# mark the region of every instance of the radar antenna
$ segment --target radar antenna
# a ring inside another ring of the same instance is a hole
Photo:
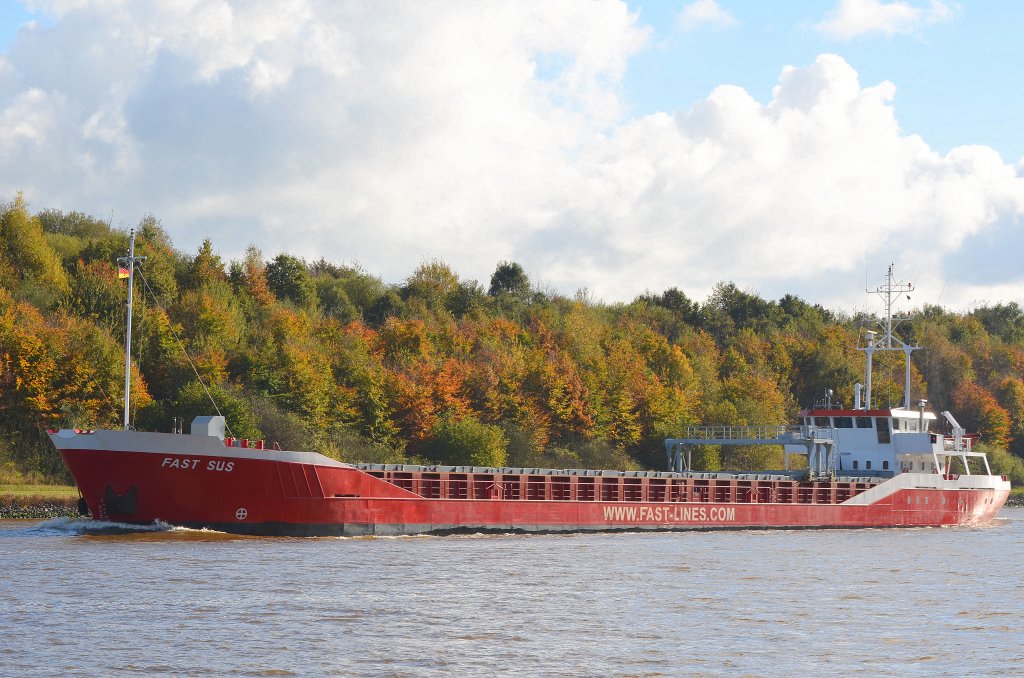
[[[881,337],[876,338],[876,331],[867,331],[867,346],[857,348],[866,353],[866,395],[864,409],[872,409],[872,361],[874,351],[903,351],[905,355],[905,384],[903,408],[910,409],[911,371],[911,353],[922,348],[916,345],[909,345],[893,335],[893,329],[910,317],[909,311],[905,316],[893,316],[892,310],[895,302],[901,294],[909,295],[914,289],[912,283],[893,282],[893,264],[890,263],[886,276],[885,283],[874,290],[865,290],[878,294],[885,302],[885,317],[878,322],[882,330]]]

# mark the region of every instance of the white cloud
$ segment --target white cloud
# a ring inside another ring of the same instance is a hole
[[[954,13],[950,6],[938,0],[932,0],[926,7],[913,5],[908,2],[898,1],[885,3],[880,0],[840,0],[839,4],[831,11],[825,20],[814,27],[829,37],[840,40],[849,40],[863,35],[882,34],[888,37],[898,34],[916,33],[921,26],[951,20]]]
[[[736,24],[736,19],[732,14],[722,8],[716,0],[698,0],[684,6],[678,17],[678,25],[684,31],[691,31],[701,26],[708,25],[724,28]]]
[[[584,286],[605,300],[627,300],[642,292],[677,286],[699,299],[722,279],[776,298],[789,291],[823,303],[849,305],[862,299],[865,259],[879,276],[890,259],[923,289],[940,290],[951,275],[942,303],[955,303],[958,279],[973,291],[989,285],[1024,302],[1024,283],[1011,267],[982,264],[1023,238],[1024,180],[990,148],[960,147],[943,156],[898,128],[892,83],[862,86],[854,69],[838,56],[822,55],[810,66],[785,67],[767,103],[734,86],[721,86],[692,109],[626,119],[619,86],[630,59],[650,36],[621,2],[560,2],[412,3],[396,6],[324,2],[269,6],[264,13],[218,0],[112,4],[81,1],[53,6],[54,25],[22,33],[6,59],[13,74],[0,81],[0,200],[22,188],[33,206],[87,211],[128,224],[151,212],[161,219],[180,248],[193,251],[206,236],[229,259],[254,242],[269,257],[280,251],[341,262],[356,261],[390,281],[403,280],[424,258],[441,257],[463,276],[485,282],[500,259],[517,260],[536,279],[567,295]],[[961,264],[975,253],[979,263],[969,271]]]

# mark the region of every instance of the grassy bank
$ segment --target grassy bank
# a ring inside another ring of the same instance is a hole
[[[73,486],[27,484],[0,484],[0,519],[45,519],[66,516],[77,516],[78,490]]]
[[[57,485],[31,484],[0,484],[0,497],[20,498],[31,497],[48,498],[71,498],[77,501],[78,495],[77,488],[73,486]]]

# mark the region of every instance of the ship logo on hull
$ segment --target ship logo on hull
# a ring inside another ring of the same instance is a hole
[[[236,510],[235,515],[236,519],[240,521],[245,520],[247,516],[247,509],[243,507]]]
[[[631,522],[664,523],[711,522],[734,522],[736,518],[735,507],[715,507],[665,506],[652,507],[644,505],[638,506],[616,506],[603,506],[604,520],[614,522],[626,521]]]

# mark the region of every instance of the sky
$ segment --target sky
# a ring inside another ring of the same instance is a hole
[[[398,284],[424,262],[441,259],[461,277],[487,284],[498,262],[516,260],[543,291],[616,302],[674,287],[700,302],[722,281],[773,300],[790,293],[837,310],[878,310],[874,290],[892,262],[898,280],[916,286],[908,305],[939,304],[963,312],[986,304],[1024,302],[1024,78],[1019,27],[1024,25],[1024,4],[1015,0],[833,0],[743,1],[489,0],[232,2],[227,0],[0,0],[0,202],[22,193],[30,208],[85,212],[126,228],[153,214],[183,252],[194,253],[206,237],[225,259],[237,259],[253,244],[269,259],[281,252],[360,267]]]

